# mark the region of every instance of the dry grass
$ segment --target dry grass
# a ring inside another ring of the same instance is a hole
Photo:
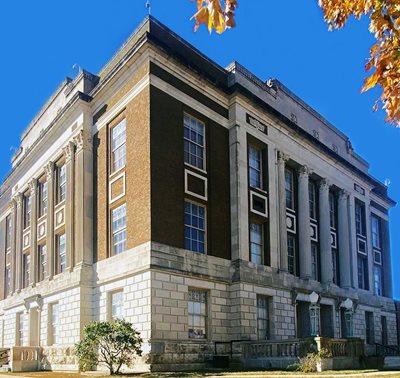
[[[297,372],[275,371],[262,371],[240,372],[185,372],[163,373],[150,373],[138,374],[122,375],[119,377],[144,378],[189,378],[212,377],[216,378],[221,377],[242,378],[240,377],[253,378],[271,378],[275,376],[295,376],[299,377],[309,376],[317,378],[319,376],[326,378],[341,376],[348,378],[355,377],[391,378],[400,378],[400,372],[384,372],[380,373],[375,370],[353,370],[351,371],[341,371],[317,373],[310,373],[306,375],[303,373]],[[99,377],[99,375],[92,374],[87,375],[76,373],[50,372],[32,372],[30,373],[4,373],[0,374],[0,377],[12,377],[41,378],[74,378]]]

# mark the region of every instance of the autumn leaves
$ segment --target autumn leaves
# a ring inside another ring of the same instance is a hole
[[[195,19],[196,23],[194,29],[196,32],[201,24],[207,25],[210,34],[214,28],[218,34],[222,34],[226,29],[230,28],[235,27],[234,12],[237,7],[237,0],[225,0],[225,6],[223,10],[222,8],[220,0],[191,0],[197,2],[198,12],[190,19]]]

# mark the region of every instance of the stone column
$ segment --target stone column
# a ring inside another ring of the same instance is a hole
[[[309,191],[308,187],[309,183],[309,170],[307,166],[302,166],[299,171],[298,178],[299,176],[298,187],[298,230],[299,250],[300,272],[300,277],[304,279],[311,279],[311,249],[310,226],[310,216],[309,195]]]
[[[12,222],[11,245],[11,252],[10,259],[11,257],[10,272],[10,293],[8,294],[12,294],[16,289],[15,281],[16,277],[15,278],[16,264],[16,229],[17,221],[16,223],[17,215],[17,203],[15,197],[11,202],[10,206],[12,210]]]
[[[31,238],[30,256],[31,261],[30,262],[30,285],[35,285],[37,281],[38,266],[38,262],[37,255],[38,257],[37,236],[37,180],[33,178],[29,184],[31,199],[31,234],[30,238]]]
[[[46,236],[47,258],[47,275],[50,279],[54,276],[55,260],[55,252],[54,229],[54,218],[55,196],[55,181],[54,177],[55,173],[55,166],[53,162],[49,162],[47,166],[45,167],[47,183],[47,188],[48,192],[47,197],[47,217]]]
[[[20,193],[18,193],[15,198],[17,204],[16,217],[16,225],[15,254],[15,291],[19,292],[22,288],[22,243],[23,221],[23,195]]]
[[[330,185],[328,179],[324,179],[320,181],[319,190],[319,236],[320,240],[321,270],[321,280],[322,284],[328,285],[333,282],[333,272],[332,253],[331,242],[330,219],[329,189]]]
[[[340,281],[340,286],[344,288],[351,288],[351,273],[350,244],[349,221],[348,204],[348,200],[349,194],[344,190],[339,191],[338,204],[338,235],[339,257]]]
[[[66,193],[65,216],[66,238],[66,270],[71,270],[74,263],[73,259],[74,241],[74,211],[75,177],[75,145],[73,142],[69,142],[67,146],[64,150],[64,153],[66,157]]]
[[[93,159],[92,142],[90,133],[82,129],[74,139],[77,148],[76,151],[76,172],[75,176],[76,182],[76,188],[75,221],[75,261],[76,265],[88,265],[92,263],[93,259],[93,231],[92,229],[93,221]]]
[[[245,130],[238,125],[234,125],[229,131],[230,155],[230,177],[231,199],[231,228],[232,260],[249,260],[249,237],[248,198],[247,145]]]
[[[279,217],[279,238],[280,242],[279,246],[280,252],[280,270],[284,271],[288,271],[288,264],[287,241],[287,228],[286,201],[285,178],[285,163],[289,160],[289,156],[285,154],[278,150],[278,195],[279,201],[278,205]]]

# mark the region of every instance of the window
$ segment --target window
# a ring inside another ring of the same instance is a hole
[[[123,319],[124,317],[124,307],[123,294],[122,290],[117,292],[111,293],[111,319],[115,320],[116,319]]]
[[[353,337],[353,310],[351,309],[342,309],[341,312],[342,335],[343,338],[349,338]]]
[[[316,220],[317,218],[317,211],[316,192],[316,186],[314,182],[310,181],[309,182],[308,188],[309,194],[309,200],[310,214],[310,218]]]
[[[358,260],[357,268],[358,276],[358,287],[361,289],[368,290],[368,262],[367,258],[359,255],[357,260]]]
[[[262,264],[263,262],[263,225],[258,223],[251,223],[250,226],[250,249],[251,257],[250,255],[251,262],[258,264]]]
[[[49,345],[59,344],[60,343],[59,334],[59,303],[54,303],[49,305],[50,309],[49,308],[50,331],[49,335],[50,339],[49,341]]]
[[[356,233],[360,235],[365,236],[366,232],[365,221],[365,205],[362,203],[356,200],[355,205],[355,215],[356,229]]]
[[[384,345],[388,345],[388,335],[387,320],[386,316],[381,316],[381,344]]]
[[[126,251],[126,237],[127,239],[126,230],[126,203],[111,211],[112,212],[112,219],[113,241],[113,249],[114,255],[116,255],[125,251]]]
[[[10,294],[11,286],[11,271],[10,266],[7,266],[5,272],[5,297],[6,297]]]
[[[30,282],[30,262],[31,258],[30,254],[23,254],[23,287],[25,288],[29,286]]]
[[[204,154],[205,150],[205,137],[204,139],[205,131],[205,127],[204,123],[194,118],[185,113],[184,118],[184,162],[200,169],[204,169],[204,162],[205,158]]]
[[[336,228],[336,200],[335,196],[331,191],[329,194],[330,218],[330,227],[332,228]]]
[[[65,164],[61,165],[62,166],[57,167],[57,181],[58,185],[57,190],[57,194],[58,204],[66,199],[66,168]]]
[[[24,314],[23,312],[22,312],[16,314],[16,345],[19,346],[24,346],[25,323]]]
[[[7,252],[10,248],[11,250],[11,245],[12,227],[12,222],[11,215],[8,215],[6,219],[6,248]]]
[[[289,170],[290,169],[285,169],[285,182],[286,202],[286,208],[294,210],[294,184],[293,171]]]
[[[47,215],[47,210],[48,186],[47,182],[43,182],[45,183],[40,183],[39,188],[39,215],[40,217],[45,215],[46,213]]]
[[[205,232],[206,228],[205,221],[206,210],[203,206],[195,204],[191,202],[185,201],[185,249],[192,251],[201,253],[205,253]]]
[[[333,278],[333,283],[337,285],[339,285],[338,276],[338,267],[337,260],[338,258],[337,251],[336,249],[332,249],[332,260]]]
[[[289,273],[294,274],[292,275],[296,274],[296,265],[295,261],[296,257],[295,248],[295,238],[292,236],[288,235],[287,239],[288,247],[288,269]]]
[[[25,195],[23,199],[24,215],[24,229],[29,227],[31,222],[31,196],[29,195]]]
[[[365,323],[366,339],[365,339],[367,344],[374,344],[374,316],[373,312],[366,311],[365,314]]]
[[[262,151],[259,149],[255,147],[251,146],[249,146],[248,156],[249,166],[249,174],[250,186],[257,188],[262,189]]]
[[[112,174],[125,166],[126,162],[126,120],[123,120],[116,126],[111,130],[112,147]]]
[[[383,295],[382,286],[382,268],[379,266],[374,265],[374,294],[378,296],[382,296]]]
[[[318,266],[319,262],[318,255],[318,248],[317,244],[313,243],[311,245],[311,264],[312,262],[311,271],[311,276],[313,280],[318,280],[319,276],[319,271]]]
[[[320,307],[318,304],[312,303],[309,308],[310,320],[310,328],[311,336],[319,336],[320,334]]]
[[[63,273],[66,269],[66,238],[65,233],[61,235],[57,236],[57,242],[58,262],[58,269],[59,269],[58,273]]]
[[[381,249],[381,227],[380,218],[372,214],[371,218],[372,238],[372,244],[373,248],[380,249]]]
[[[205,291],[190,289],[189,291],[188,314],[188,320],[189,338],[200,339],[205,339],[207,334],[207,294]]]
[[[267,297],[263,296],[257,296],[257,325],[258,339],[261,340],[268,340],[270,337],[269,331],[270,327],[269,322],[269,301]]]
[[[45,279],[47,275],[47,246],[45,245],[39,245],[39,281],[41,281]]]

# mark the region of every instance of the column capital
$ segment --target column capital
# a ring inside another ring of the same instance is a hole
[[[323,178],[319,183],[319,187],[321,191],[329,191],[330,186],[331,186],[330,182],[327,178]]]
[[[38,180],[35,178],[33,178],[28,184],[28,185],[30,192],[31,196],[36,194],[37,188],[37,184]]]
[[[290,156],[289,155],[282,152],[283,151],[278,151],[278,163],[285,164],[290,158]]]
[[[308,167],[307,165],[304,165],[300,167],[298,171],[299,178],[305,178],[309,176],[312,172],[311,171]]]
[[[78,152],[82,150],[90,150],[92,146],[92,139],[90,133],[82,129],[79,132],[74,138],[74,143],[76,144],[77,148],[77,152]]]
[[[343,189],[342,188],[339,192],[339,199],[346,199],[348,198],[350,194],[347,190]]]
[[[67,145],[63,148],[63,153],[66,159],[66,163],[67,163],[71,160],[75,150],[75,144],[73,141],[69,141]]]
[[[46,178],[48,181],[52,179],[54,176],[54,166],[55,166],[54,162],[50,161],[44,168],[45,170]]]
[[[23,197],[23,194],[18,192],[18,193],[14,195],[12,201],[14,201],[15,202],[17,206],[21,206]]]

